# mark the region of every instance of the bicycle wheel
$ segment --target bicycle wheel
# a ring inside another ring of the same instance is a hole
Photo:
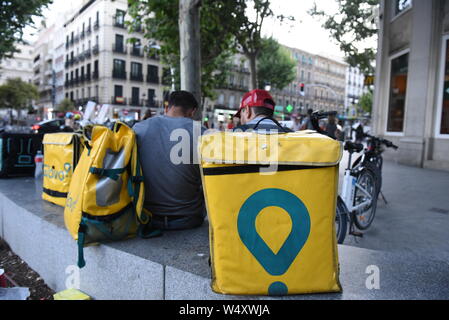
[[[348,217],[348,211],[343,201],[339,196],[337,200],[336,217],[335,221],[336,233],[337,240],[338,244],[342,244],[343,243],[346,236],[347,231]]]
[[[364,163],[364,167],[369,170],[374,174],[376,184],[377,194],[377,196],[380,192],[382,188],[382,174],[381,165],[379,162],[379,160],[374,161],[376,162],[368,162],[368,161]]]
[[[372,223],[374,219],[377,207],[377,201],[379,192],[377,183],[376,182],[376,174],[368,167],[363,169],[360,173],[357,178],[357,186],[355,190],[354,203],[354,207],[355,207],[364,203],[368,203],[354,212],[354,222],[357,228],[361,230],[365,230],[369,228]]]

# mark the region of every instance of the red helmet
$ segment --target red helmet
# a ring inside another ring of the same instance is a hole
[[[240,107],[238,111],[234,116],[239,118],[242,110],[247,107],[263,107],[267,108],[271,110],[275,110],[275,103],[272,97],[267,90],[256,89],[247,93],[243,96],[242,101]]]

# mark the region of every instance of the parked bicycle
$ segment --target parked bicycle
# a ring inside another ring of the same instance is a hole
[[[344,148],[349,154],[348,165],[345,171],[341,192],[337,200],[336,221],[336,233],[338,243],[343,243],[349,228],[349,234],[354,236],[363,237],[362,233],[356,231],[355,227],[359,230],[367,230],[373,222],[376,213],[378,196],[381,190],[381,180],[383,160],[382,155],[384,151],[383,146],[398,148],[392,142],[369,135],[365,135],[368,140],[368,147],[365,149],[363,144],[354,143],[349,141],[345,143]],[[326,118],[331,115],[336,115],[338,112],[315,112],[311,118],[312,125],[316,131],[323,134],[328,134],[319,127],[319,120]],[[365,151],[356,161],[352,162],[353,154]]]

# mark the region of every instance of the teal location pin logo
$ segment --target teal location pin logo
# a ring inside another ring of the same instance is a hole
[[[305,205],[298,197],[291,193],[280,189],[265,189],[255,193],[247,199],[240,209],[237,222],[239,235],[243,243],[261,265],[270,275],[277,276],[285,274],[304,246],[309,236],[311,227],[310,215]],[[279,207],[285,210],[290,216],[292,223],[292,229],[288,237],[277,254],[275,254],[257,232],[256,227],[256,219],[260,212],[267,207]],[[288,288],[283,282],[274,282],[270,286],[268,291],[270,295],[286,295],[288,292]]]

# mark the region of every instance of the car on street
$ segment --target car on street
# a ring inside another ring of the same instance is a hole
[[[65,120],[61,118],[62,119],[57,119],[42,121],[33,125],[30,129],[35,133],[45,134],[46,133],[52,133],[68,131],[65,126]]]

